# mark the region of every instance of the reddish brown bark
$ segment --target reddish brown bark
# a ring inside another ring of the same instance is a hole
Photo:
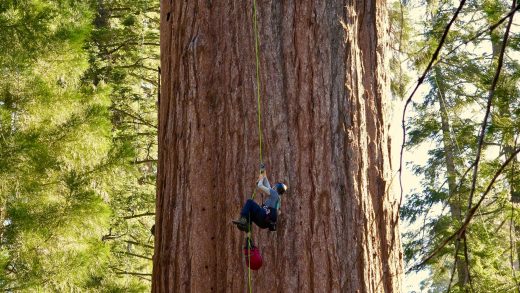
[[[254,292],[396,292],[400,290],[402,264],[397,220],[398,204],[395,195],[389,191],[391,174],[387,111],[387,19],[384,1],[272,1],[258,0],[261,47],[261,66],[264,149],[264,158],[271,181],[285,181],[290,189],[284,198],[277,232],[255,229],[255,240],[263,252],[264,266],[252,275]],[[253,191],[259,162],[256,112],[254,52],[252,22],[252,2],[231,0],[213,1],[162,1],[161,13],[162,93],[159,110],[159,159],[153,287],[153,292],[244,292],[247,287],[247,272],[241,252],[245,237],[230,222]]]

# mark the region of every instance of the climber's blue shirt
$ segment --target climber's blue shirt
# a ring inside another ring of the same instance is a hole
[[[276,190],[270,188],[269,193],[270,195],[266,202],[264,203],[267,207],[272,208],[276,210],[278,207],[280,197]]]

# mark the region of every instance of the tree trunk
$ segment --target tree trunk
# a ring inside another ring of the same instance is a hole
[[[462,222],[462,214],[461,210],[462,202],[460,194],[457,190],[457,175],[455,165],[455,160],[456,154],[454,142],[450,129],[450,123],[448,115],[448,108],[446,104],[447,100],[445,96],[447,89],[443,81],[444,77],[439,67],[434,68],[435,78],[439,92],[439,96],[438,98],[440,110],[442,134],[445,158],[448,187],[448,204],[450,209],[451,217],[457,221]],[[469,270],[468,265],[464,259],[463,249],[461,240],[458,236],[455,241],[455,247],[459,247],[455,260],[458,279],[457,280],[457,286],[461,289],[459,290],[464,293],[465,287],[469,280]]]
[[[253,291],[259,292],[399,292],[401,284],[402,260],[398,224],[398,199],[391,191],[390,143],[388,138],[387,15],[384,1],[272,1],[258,0],[262,105],[262,129],[264,136],[264,159],[271,182],[280,181],[287,183],[289,190],[284,197],[277,232],[254,229],[255,242],[262,250],[265,265],[253,274]],[[248,274],[241,248],[244,244],[244,235],[231,224],[255,186],[259,162],[259,140],[255,91],[255,59],[251,1],[162,1],[161,16],[162,88],[159,109],[159,159],[153,282],[153,292],[246,292]]]

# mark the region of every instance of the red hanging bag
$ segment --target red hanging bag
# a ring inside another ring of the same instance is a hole
[[[245,257],[246,263],[251,270],[257,270],[261,268],[263,262],[261,254],[259,248],[258,248],[254,246],[249,247],[251,248],[246,247],[243,251]]]

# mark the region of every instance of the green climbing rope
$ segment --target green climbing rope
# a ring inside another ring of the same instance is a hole
[[[259,45],[259,37],[257,17],[257,9],[256,0],[253,0],[253,22],[255,38],[256,81],[257,93],[257,106],[258,124],[259,146],[259,159],[261,164],[263,163],[262,150],[263,137],[262,136],[261,113],[261,96],[260,91],[261,87],[260,80],[260,68]],[[248,261],[248,282],[249,292],[252,293],[252,286],[251,267],[250,269],[251,261],[251,252],[253,239],[252,236],[252,229],[251,218],[249,214],[248,224],[249,228],[246,238],[247,243]],[[254,199],[256,194],[256,189],[251,198]]]
[[[259,43],[259,37],[257,19],[257,13],[256,0],[253,0],[253,18],[255,37],[255,44],[256,66],[256,70],[257,92],[257,103],[258,123],[259,145],[259,155],[260,163],[263,163],[262,150],[262,141],[261,114],[261,98],[260,89],[261,87],[260,78]]]

